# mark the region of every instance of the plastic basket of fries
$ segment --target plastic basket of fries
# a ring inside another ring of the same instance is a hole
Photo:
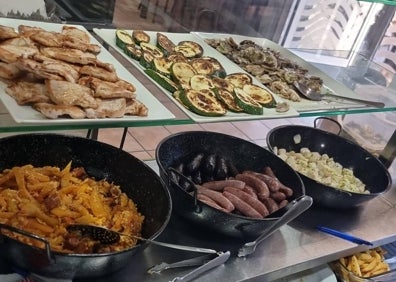
[[[345,282],[355,282],[378,281],[396,281],[396,265],[393,258],[388,258],[384,255],[388,252],[382,247],[379,247],[372,249],[341,258],[338,260],[330,263],[330,266],[335,273],[338,279]]]

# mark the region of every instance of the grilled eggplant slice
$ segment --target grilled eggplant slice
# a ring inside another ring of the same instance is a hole
[[[181,101],[185,104],[194,112],[200,115],[207,116],[221,116],[226,114],[226,110],[223,106],[217,99],[213,91],[204,89],[199,91],[197,90],[189,89],[181,92],[180,97]]]
[[[263,113],[263,107],[256,101],[240,88],[236,87],[235,89],[234,87],[234,92],[236,100],[237,105],[243,109],[246,113],[257,115],[262,115]]]
[[[203,49],[201,45],[193,41],[181,41],[175,46],[174,50],[181,53],[187,58],[195,58],[202,57],[203,53]]]
[[[142,30],[134,30],[132,33],[132,37],[135,43],[139,45],[143,42],[145,43],[149,43],[150,41],[150,37],[147,33]]]
[[[248,84],[243,87],[243,91],[246,93],[256,101],[265,107],[273,107],[275,103],[276,104],[274,99],[271,93],[267,90],[259,86],[252,84]]]
[[[182,62],[177,62],[172,64],[171,69],[171,75],[173,80],[181,86],[181,88],[185,89],[189,89],[190,87],[190,78],[197,74],[195,70],[190,64]]]

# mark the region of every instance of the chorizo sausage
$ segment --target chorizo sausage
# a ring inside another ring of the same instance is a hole
[[[201,186],[197,186],[198,192],[203,194],[215,201],[216,203],[229,212],[233,211],[235,208],[232,202],[220,192],[208,189]]]
[[[258,212],[259,212],[262,217],[268,216],[269,212],[265,205],[256,198],[253,197],[240,189],[232,187],[225,187],[223,191],[228,192],[236,196],[246,203],[248,204]]]
[[[232,202],[236,209],[237,210],[242,214],[248,217],[255,218],[262,218],[262,217],[259,212],[255,210],[255,209],[245,202],[236,196],[229,192],[225,191],[224,190],[223,195]]]
[[[238,174],[234,177],[237,179],[243,181],[248,185],[252,187],[256,192],[259,199],[261,200],[269,197],[269,190],[266,184],[261,180],[255,176],[250,174],[245,174],[241,173],[243,174]]]
[[[224,189],[224,187],[229,186],[241,189],[245,186],[245,182],[244,182],[240,180],[232,179],[229,179],[225,180],[216,180],[203,183],[202,186],[209,189],[213,190],[220,191]]]

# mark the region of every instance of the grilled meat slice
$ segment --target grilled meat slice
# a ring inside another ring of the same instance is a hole
[[[89,52],[84,52],[80,50],[74,49],[65,48],[51,47],[44,47],[40,48],[41,53],[46,56],[51,58],[61,60],[69,63],[78,64],[84,65],[91,64],[95,65],[97,63],[97,59],[95,55]]]
[[[7,94],[14,98],[19,105],[23,105],[40,102],[50,102],[50,98],[49,98],[46,86],[42,83],[36,83],[30,82],[21,81],[10,84],[5,90]]]
[[[22,70],[27,71],[31,73],[42,79],[43,79],[64,80],[65,79],[61,76],[55,73],[47,72],[43,69],[43,64],[32,59],[22,58],[18,58],[16,62],[15,61],[16,66]]]
[[[135,91],[131,91],[129,86],[128,88],[121,83],[116,82],[112,82],[106,81],[93,77],[89,76],[85,76],[79,80],[79,84],[89,87],[94,90],[94,97],[101,98],[127,98],[132,99],[136,97]]]
[[[125,111],[125,115],[148,116],[148,109],[143,103],[136,99],[129,99],[131,100],[127,100],[126,110]]]
[[[6,45],[2,44],[4,45],[0,45],[0,60],[7,63],[11,63],[16,62],[18,58],[27,58],[37,53],[38,53],[38,49],[34,47],[22,46],[10,45]]]
[[[80,106],[86,108],[97,108],[98,104],[93,95],[93,90],[87,87],[81,85],[66,81],[50,80],[46,80],[47,89],[49,96],[54,103],[60,105],[76,106]]]
[[[62,34],[56,32],[46,31],[40,31],[31,35],[30,38],[35,42],[43,46],[50,47],[62,47],[64,39]]]
[[[116,98],[114,99],[97,99],[98,105],[97,109],[87,108],[85,110],[86,114],[88,118],[120,118],[124,116],[126,108],[126,100],[123,98]]]
[[[115,71],[110,71],[104,68],[97,66],[85,65],[83,66],[82,66],[80,70],[80,74],[95,77],[106,81],[115,82],[119,80],[119,79]]]
[[[41,31],[44,31],[44,29],[39,27],[33,26],[23,25],[19,25],[18,27],[18,31],[20,35],[25,37],[29,37],[34,34]]]
[[[66,116],[71,118],[74,119],[84,119],[86,116],[84,110],[77,106],[59,105],[54,104],[50,103],[35,103],[32,107],[41,113],[46,117],[50,119],[54,119]]]
[[[0,25],[0,41],[6,40],[9,39],[19,37],[18,31],[17,33],[14,29],[14,28],[2,25]]]
[[[10,80],[15,79],[22,76],[24,73],[22,70],[17,67],[15,63],[6,63],[0,62],[0,78],[8,79]]]
[[[72,26],[64,25],[61,32],[64,35],[79,39],[81,41],[85,43],[90,43],[90,37],[88,33],[83,30],[80,29]]]

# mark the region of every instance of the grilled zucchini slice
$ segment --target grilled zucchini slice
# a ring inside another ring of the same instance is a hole
[[[213,68],[213,72],[211,75],[222,78],[225,78],[226,76],[226,72],[224,68],[220,62],[215,58],[207,56],[201,58],[207,61],[211,64]]]
[[[217,98],[225,105],[228,110],[235,112],[243,112],[243,109],[237,104],[235,96],[232,92],[228,91],[225,89],[217,89],[213,92],[215,92]]]
[[[257,85],[252,84],[248,84],[243,87],[243,91],[264,107],[273,107],[275,102],[273,97],[271,93],[267,90]]]
[[[159,32],[157,32],[156,37],[156,44],[159,49],[167,56],[175,51],[174,50],[174,49],[176,45],[165,35]]]
[[[164,57],[164,53],[157,47],[149,43],[142,42],[140,45],[141,48],[144,52],[151,53],[153,57],[159,58]]]
[[[184,104],[180,97],[182,92],[184,91],[182,90],[178,90],[172,93],[172,97],[187,109],[190,110],[192,110],[187,106],[189,105]]]
[[[211,90],[209,89],[214,89],[215,87],[211,78],[205,75],[199,74],[195,75],[190,78],[190,85],[191,89],[198,90],[206,89]]]
[[[178,85],[172,81],[172,80],[165,76],[151,69],[148,69],[144,70],[144,72],[155,81],[169,92],[173,93],[178,90]]]
[[[219,77],[212,77],[213,84],[214,84],[216,88],[220,89],[224,89],[232,93],[234,88],[234,85],[229,81]]]
[[[247,84],[252,84],[252,77],[249,75],[245,73],[234,73],[226,76],[225,79],[234,85],[235,87],[242,88]]]
[[[116,45],[123,50],[124,50],[125,46],[131,44],[132,44],[133,46],[134,42],[131,35],[126,31],[121,29],[117,29],[116,32]]]
[[[240,88],[236,87],[235,89],[234,87],[234,92],[237,105],[243,109],[246,113],[257,115],[262,115],[263,113],[263,107],[245,92]]]
[[[195,58],[191,60],[190,63],[194,68],[197,72],[199,74],[208,75],[212,75],[214,72],[214,68],[210,61],[206,60],[202,58]]]
[[[181,41],[174,47],[175,52],[179,52],[183,54],[186,58],[195,58],[202,57],[203,53],[203,49],[201,45],[193,41]]]
[[[190,110],[200,115],[207,116],[221,116],[226,114],[226,109],[216,97],[214,92],[210,90],[200,90],[200,91],[192,89],[188,89],[180,92],[180,98],[183,104],[187,105]]]
[[[195,70],[190,64],[183,62],[177,62],[172,64],[171,69],[171,76],[173,80],[181,86],[181,88],[186,89],[190,88],[190,78],[197,74]]]
[[[132,33],[132,38],[136,44],[140,45],[142,42],[147,43],[151,42],[150,41],[150,37],[147,33],[142,30],[134,30]]]
[[[171,76],[171,67],[173,63],[174,62],[170,61],[165,57],[160,57],[162,58],[154,58],[152,62],[152,68],[156,71],[170,78]]]
[[[144,52],[143,50],[142,55],[139,60],[140,65],[147,69],[152,68],[152,61],[154,60],[154,56],[149,52]]]
[[[142,50],[134,44],[129,44],[125,46],[124,50],[125,54],[132,58],[132,59],[139,60],[141,60],[140,59],[142,55]]]

